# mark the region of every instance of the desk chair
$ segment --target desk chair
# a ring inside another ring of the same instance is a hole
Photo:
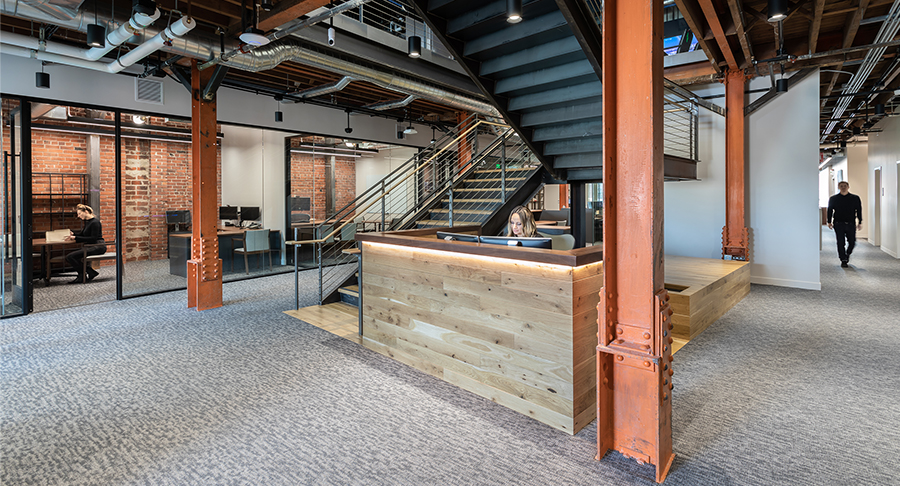
[[[243,242],[243,247],[239,248],[233,248],[232,253],[244,254],[245,268],[245,272],[249,275],[248,254],[268,254],[270,269],[272,271],[272,265],[271,252],[269,242],[269,229],[260,229],[258,230],[249,230],[245,231],[242,238],[237,238]]]
[[[561,234],[559,235],[546,235],[551,238],[552,250],[573,250],[575,243],[575,239],[573,235],[569,234]]]

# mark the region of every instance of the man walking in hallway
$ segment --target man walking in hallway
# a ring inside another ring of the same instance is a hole
[[[847,268],[850,256],[855,246],[856,236],[856,231],[862,229],[862,217],[861,200],[858,196],[849,192],[849,182],[841,181],[838,186],[840,192],[830,197],[827,210],[827,220],[829,229],[834,229],[836,236],[838,252],[842,267]],[[858,218],[859,224],[855,223]]]

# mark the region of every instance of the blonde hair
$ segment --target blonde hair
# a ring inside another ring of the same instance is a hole
[[[87,205],[83,204],[79,204],[75,207],[76,211],[82,211],[86,212],[91,215],[95,214],[94,213],[91,207]]]
[[[511,210],[508,220],[507,231],[507,237],[515,236],[511,227],[511,219],[513,215],[519,215],[519,218],[522,224],[523,234],[526,237],[532,237],[536,236],[536,224],[532,212],[527,207],[521,206],[517,206]]]

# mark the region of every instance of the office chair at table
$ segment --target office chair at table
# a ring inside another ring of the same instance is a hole
[[[245,272],[249,275],[248,255],[253,254],[268,254],[270,269],[272,271],[272,263],[270,246],[269,241],[269,229],[259,229],[257,230],[249,230],[245,231],[242,238],[237,238],[243,241],[243,247],[239,248],[233,248],[232,253],[243,254],[245,263]]]

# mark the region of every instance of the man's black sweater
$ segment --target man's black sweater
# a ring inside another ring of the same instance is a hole
[[[839,193],[830,197],[827,212],[827,223],[854,223],[857,217],[860,225],[863,221],[860,196],[850,193],[843,195]]]

